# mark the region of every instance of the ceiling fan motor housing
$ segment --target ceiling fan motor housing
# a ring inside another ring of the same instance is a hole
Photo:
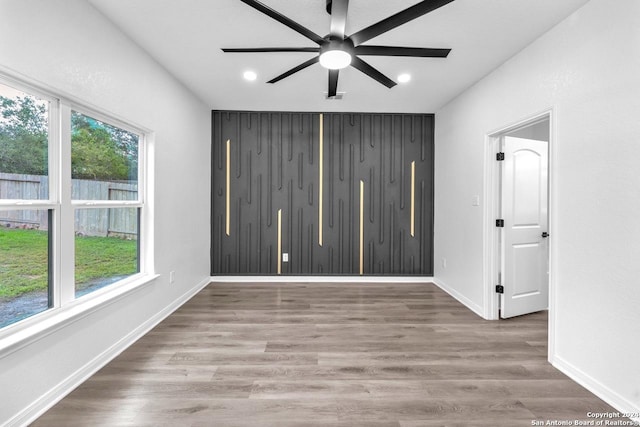
[[[325,52],[332,50],[339,50],[344,51],[350,54],[350,55],[354,55],[354,46],[353,42],[349,39],[344,39],[329,35],[324,38],[327,42],[320,46],[320,56]]]

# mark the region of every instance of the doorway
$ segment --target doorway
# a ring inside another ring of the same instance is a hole
[[[488,135],[485,146],[486,157],[485,168],[485,263],[486,319],[503,319],[549,309],[550,326],[552,322],[552,281],[550,265],[553,234],[550,229],[552,177],[550,173],[553,155],[552,112],[547,111],[498,130]],[[549,334],[551,351],[552,327]]]

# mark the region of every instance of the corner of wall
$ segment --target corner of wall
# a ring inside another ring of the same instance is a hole
[[[435,284],[444,291],[450,295],[458,301],[464,305],[476,314],[486,320],[483,307],[475,303],[465,296],[439,279],[434,277],[433,282]]]
[[[617,409],[622,413],[629,414],[631,419],[640,424],[640,407],[605,385],[560,356],[554,355],[552,359],[552,365],[559,370],[597,396],[601,399]]]

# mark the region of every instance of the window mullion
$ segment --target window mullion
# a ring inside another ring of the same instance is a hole
[[[61,143],[62,139],[61,134],[61,104],[59,100],[51,101],[49,113],[49,158],[48,162],[49,180],[49,202],[52,204],[48,207],[50,212],[49,219],[49,236],[50,240],[49,249],[49,264],[50,268],[49,273],[50,276],[49,281],[50,287],[49,294],[52,299],[50,303],[51,308],[60,307],[62,303],[61,286],[61,274],[60,263],[62,251],[60,237],[61,216],[60,213],[60,184]]]
[[[60,154],[58,182],[59,186],[59,201],[60,211],[58,216],[59,230],[58,238],[59,244],[59,253],[64,254],[59,260],[60,280],[59,284],[60,294],[60,301],[62,305],[75,299],[75,279],[74,275],[75,251],[74,231],[75,227],[75,209],[72,203],[71,146],[71,107],[65,103],[61,103],[60,110],[61,121],[60,140],[59,148]]]

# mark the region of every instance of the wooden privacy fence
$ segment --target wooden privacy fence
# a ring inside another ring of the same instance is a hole
[[[137,208],[82,208],[75,211],[75,226],[76,234],[88,236],[118,236],[132,238],[137,237],[138,213]],[[72,197],[76,200],[135,200],[137,196],[137,183],[124,182],[99,181],[72,179]],[[41,200],[48,200],[48,193],[49,181],[47,176],[4,173],[0,172],[0,199]],[[11,227],[23,227],[44,230],[48,230],[48,214],[45,209],[26,209],[0,211],[0,225]]]

